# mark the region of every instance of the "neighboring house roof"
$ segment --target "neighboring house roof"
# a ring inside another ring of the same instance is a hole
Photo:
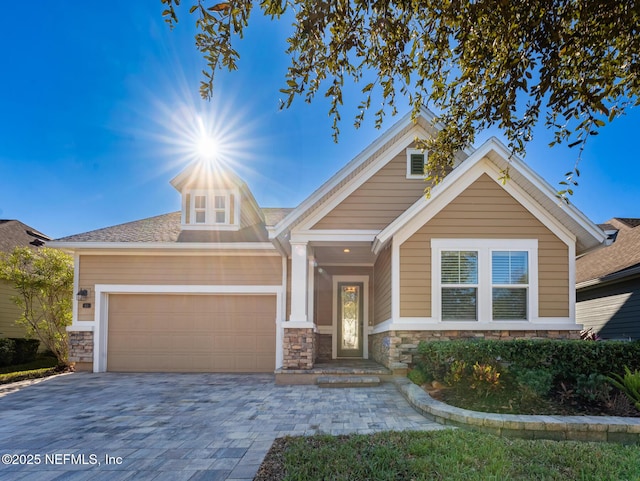
[[[606,222],[610,229],[612,227],[618,230],[615,242],[609,246],[587,254],[577,259],[576,264],[576,281],[579,287],[584,287],[601,282],[623,278],[640,272],[640,218],[614,218]]]
[[[181,211],[167,214],[156,216],[57,239],[55,243],[77,243],[81,242],[96,243],[179,243],[216,242],[220,243],[231,242],[269,242],[267,231],[264,225],[258,224],[236,231],[181,231]],[[262,212],[268,225],[272,225],[284,217],[292,209],[280,208],[264,208]]]
[[[45,242],[51,240],[48,236],[17,220],[0,220],[0,251],[5,252],[11,252],[16,246],[42,246]]]

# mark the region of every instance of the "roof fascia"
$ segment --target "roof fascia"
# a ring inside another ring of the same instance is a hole
[[[186,243],[160,243],[142,242],[138,243],[128,242],[60,242],[52,241],[47,244],[49,247],[71,251],[97,250],[108,251],[151,251],[155,252],[162,251],[244,251],[252,250],[257,251],[277,251],[273,244],[269,242],[205,243],[200,242]]]

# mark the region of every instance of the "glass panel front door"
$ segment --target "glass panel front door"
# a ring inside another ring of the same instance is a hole
[[[362,337],[363,323],[363,283],[338,283],[338,346],[337,353],[338,357],[357,357],[361,358],[363,355],[363,341]]]

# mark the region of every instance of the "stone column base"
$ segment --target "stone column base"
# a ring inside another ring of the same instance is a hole
[[[283,364],[282,369],[304,370],[313,368],[315,353],[315,334],[313,328],[285,328],[283,338]]]
[[[73,364],[74,364],[77,370],[93,370],[93,332],[89,331],[70,331],[68,334],[69,350],[68,361]]]

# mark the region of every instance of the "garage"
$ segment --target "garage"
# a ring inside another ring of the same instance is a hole
[[[277,299],[276,295],[222,294],[210,295],[172,294],[110,294],[108,299],[107,346],[107,371],[120,372],[273,372],[275,368],[276,334],[276,313]]]

